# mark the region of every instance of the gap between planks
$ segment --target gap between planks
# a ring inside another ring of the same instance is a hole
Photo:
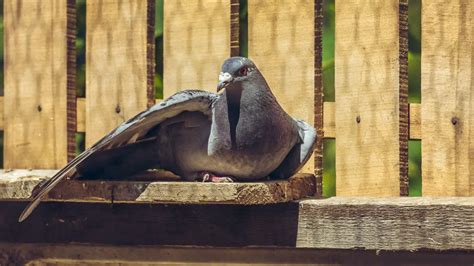
[[[421,139],[421,104],[409,104],[409,122],[409,135],[410,139]],[[336,138],[335,113],[335,102],[324,102],[324,138]],[[85,124],[85,98],[77,98],[77,132],[86,132]],[[0,130],[3,130],[4,126],[4,113],[3,108],[4,98],[0,96]]]

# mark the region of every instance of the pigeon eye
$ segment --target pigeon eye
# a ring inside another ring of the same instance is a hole
[[[248,71],[247,67],[242,67],[239,72],[240,76],[246,76]]]

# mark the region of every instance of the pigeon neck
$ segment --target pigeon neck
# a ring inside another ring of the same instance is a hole
[[[233,147],[234,146],[236,145],[236,130],[237,126],[240,116],[240,112],[242,92],[242,89],[238,88],[235,88],[230,90],[226,90],[226,95],[227,107],[228,121],[229,119],[230,134]]]

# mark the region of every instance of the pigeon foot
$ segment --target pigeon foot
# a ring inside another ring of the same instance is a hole
[[[202,182],[222,183],[230,183],[234,182],[234,181],[233,177],[225,176],[223,177],[214,175],[214,174],[207,172],[202,172]]]

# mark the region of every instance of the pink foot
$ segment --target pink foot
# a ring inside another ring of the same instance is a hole
[[[234,179],[231,177],[225,177],[215,176],[214,174],[207,172],[203,172],[201,173],[202,177],[202,182],[206,182],[221,183],[227,183],[234,182]]]

